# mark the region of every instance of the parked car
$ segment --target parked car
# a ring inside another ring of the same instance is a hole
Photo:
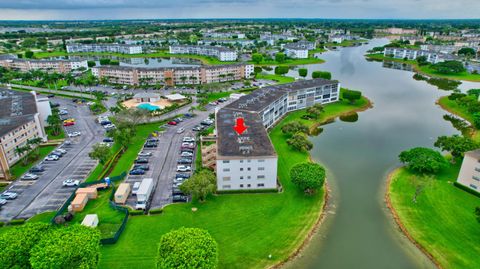
[[[188,152],[193,153],[194,151],[194,149],[192,148],[182,147],[181,150],[181,152]]]
[[[199,126],[194,126],[192,129],[192,131],[197,131],[197,132],[202,130],[203,129]]]
[[[177,173],[176,176],[178,178],[190,178],[190,174],[188,173]]]
[[[177,125],[177,122],[173,121],[170,121],[169,123],[168,121],[168,125]]]
[[[60,158],[56,155],[49,155],[43,160],[48,161],[56,161]]]
[[[145,158],[139,158],[135,160],[135,163],[140,164],[145,164],[149,162],[149,160]]]
[[[173,202],[188,202],[188,197],[183,195],[173,195]]]
[[[112,124],[112,122],[108,120],[103,120],[99,123],[104,126],[110,124]]]
[[[177,172],[187,172],[191,171],[191,167],[189,166],[184,165],[181,165],[177,166]]]
[[[67,153],[67,150],[60,148],[56,148],[58,149],[54,150],[60,152],[64,154]]]
[[[0,194],[0,199],[12,200],[17,198],[18,194],[14,192],[8,191],[3,192],[5,193]]]
[[[150,170],[149,169],[149,165],[141,164],[135,164],[133,167],[133,169],[140,169],[146,171]]]
[[[183,178],[176,178],[172,181],[175,183],[180,183],[178,182],[182,183],[187,179]]]
[[[77,186],[81,183],[80,182],[79,180],[67,179],[63,181],[62,185],[66,187],[72,187]]]
[[[107,137],[108,138],[104,138],[103,141],[104,142],[109,143],[113,143],[114,142],[113,138]]]
[[[186,130],[184,128],[180,128],[177,130],[177,134],[180,134],[184,132]]]
[[[176,162],[179,164],[191,164],[192,162],[192,160],[186,159],[180,159]]]
[[[132,188],[132,194],[135,195],[136,195],[136,192],[137,194],[139,188],[141,184],[141,182],[135,182]]]
[[[32,167],[29,171],[29,173],[40,173],[45,171],[45,169],[41,166],[36,166]]]
[[[7,202],[7,200],[5,199],[0,199],[0,206],[2,206],[6,204]]]
[[[221,98],[217,100],[219,101],[217,102],[225,102],[228,100],[225,98]]]
[[[179,188],[175,187],[172,189],[172,194],[175,195],[182,195],[184,194]]]
[[[65,118],[64,123],[69,122],[73,122],[77,121],[73,118],[69,118],[67,119],[66,120]]]
[[[147,143],[149,142],[145,143],[144,147],[149,148],[157,147],[159,145],[156,143]]]
[[[185,113],[184,116],[184,117],[191,118],[192,118],[196,115],[189,113]]]
[[[72,126],[76,123],[72,122],[65,122],[64,121],[63,126],[67,127],[68,126]]]
[[[191,152],[183,151],[185,152],[181,152],[180,156],[183,157],[189,157],[193,156],[193,153]]]
[[[183,140],[183,142],[191,142],[189,143],[195,142],[195,138],[191,137],[184,137]]]
[[[145,173],[145,171],[141,169],[134,169],[130,171],[129,174],[132,175],[144,175]]]
[[[148,157],[152,156],[152,153],[150,152],[141,152],[137,155],[140,157]]]
[[[62,157],[64,153],[60,151],[55,150],[50,153],[59,157]]]
[[[76,137],[81,135],[81,132],[75,131],[77,132],[68,133],[68,136],[71,137]]]
[[[107,130],[115,129],[117,127],[113,124],[107,124],[102,126]]]

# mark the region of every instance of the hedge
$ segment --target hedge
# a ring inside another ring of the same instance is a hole
[[[469,193],[478,197],[480,197],[480,192],[478,192],[461,184],[457,182],[452,183],[458,188]]]
[[[14,219],[10,221],[9,224],[10,225],[20,225],[25,223],[25,219]]]
[[[161,208],[157,208],[159,209],[154,209],[149,211],[149,214],[155,215],[153,214],[159,214],[163,213],[163,209]]]
[[[129,215],[133,216],[138,215],[143,215],[144,213],[144,211],[142,210],[130,210],[128,211]]]
[[[227,190],[217,191],[217,194],[230,194],[253,193],[277,193],[278,191],[278,189],[258,189],[254,190],[254,189],[249,190],[245,189],[246,190]]]

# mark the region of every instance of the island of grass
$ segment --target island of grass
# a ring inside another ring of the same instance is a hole
[[[278,176],[284,192],[278,193],[217,195],[211,197],[204,203],[195,202],[184,204],[175,204],[165,207],[161,215],[139,216],[130,217],[125,230],[116,244],[102,246],[99,268],[154,268],[159,238],[164,234],[181,226],[207,229],[219,244],[219,268],[263,268],[286,261],[302,244],[320,218],[325,201],[324,189],[315,195],[307,196],[290,182],[289,176],[290,168],[299,163],[311,161],[308,153],[296,151],[286,144],[287,136],[281,132],[281,126],[292,121],[298,121],[312,127],[341,115],[366,109],[370,106],[368,99],[363,98],[354,104],[344,101],[326,105],[325,110],[316,122],[302,118],[306,111],[296,111],[289,114],[269,133],[279,157]],[[191,210],[195,207],[196,211]]]
[[[394,215],[403,232],[427,255],[441,268],[480,268],[480,260],[477,255],[480,251],[480,241],[479,224],[474,215],[475,207],[480,206],[480,198],[458,188],[453,185],[458,175],[460,167],[460,161],[442,170],[432,179],[421,179],[421,175],[416,174],[405,168],[400,168],[392,172],[389,176],[389,186],[387,192],[387,200]],[[428,180],[424,189],[416,198],[416,203],[412,200],[417,188],[418,180]]]
[[[359,44],[368,42],[368,40],[364,39],[360,39],[358,40],[344,40],[340,43],[336,43],[330,42],[324,44],[325,47],[348,47],[355,46]]]
[[[389,57],[384,56],[383,53],[374,53],[364,55],[369,59],[380,61],[384,60],[389,61],[399,62],[411,65],[414,69],[417,72],[431,77],[435,77],[448,79],[468,81],[476,82],[480,82],[480,74],[471,74],[466,71],[456,74],[443,74],[438,72],[434,70],[428,65],[423,66],[419,66],[417,62],[413,60],[407,60]]]

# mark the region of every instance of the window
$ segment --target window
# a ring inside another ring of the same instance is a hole
[[[231,185],[223,185],[222,188],[225,189],[230,189],[231,187]]]
[[[477,168],[476,166],[475,171],[480,172],[480,168]]]
[[[250,163],[251,161],[252,160],[247,160],[247,163]]]
[[[262,183],[258,184],[257,183],[257,187],[264,187],[264,184]]]
[[[240,163],[243,163],[243,160],[240,160]]]
[[[229,176],[224,177],[222,178],[224,182],[225,181],[230,181],[231,179],[231,177]]]
[[[480,178],[476,176],[472,176],[472,180],[473,179],[477,181],[480,181]]]
[[[477,189],[477,186],[472,184],[469,185],[469,186],[474,189]]]
[[[258,160],[258,162],[265,162],[265,160],[261,159],[263,160]]]
[[[257,179],[265,179],[265,175],[259,175],[258,174]]]
[[[264,171],[265,169],[265,167],[258,167],[258,171]]]
[[[247,171],[251,171],[251,168],[249,167],[248,166]]]
[[[229,172],[230,170],[230,168],[223,168],[223,172]]]
[[[247,179],[251,179],[251,176],[247,176]]]
[[[242,188],[245,186],[242,184],[240,184],[239,187]]]
[[[223,160],[224,165],[225,164],[230,163],[230,161],[228,160]]]
[[[244,178],[244,176],[240,176],[240,180],[243,180]]]
[[[251,184],[247,184],[247,187],[251,187]]]
[[[244,169],[245,168],[240,168],[240,171],[243,171]]]

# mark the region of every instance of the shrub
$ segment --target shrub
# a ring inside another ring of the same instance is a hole
[[[407,165],[407,169],[408,168],[417,172],[424,173],[435,173],[446,166],[447,162],[443,156],[438,152],[428,148],[418,147],[405,151],[401,152],[399,156],[400,161]]]
[[[349,100],[351,104],[353,104],[362,97],[362,93],[359,91],[344,89],[343,94],[342,92],[342,97],[345,99]]]
[[[290,176],[293,183],[303,190],[304,192],[309,194],[313,193],[318,189],[322,187],[324,183],[326,175],[325,169],[321,165],[314,163],[306,162],[304,163],[300,163],[291,168],[290,172]]]
[[[458,61],[443,61],[445,62],[440,62],[435,64],[431,66],[431,68],[439,73],[446,74],[455,74],[463,72],[466,70],[462,63]]]
[[[14,219],[10,221],[9,224],[10,225],[20,225],[25,223],[25,219]]]
[[[316,78],[331,79],[332,77],[330,72],[319,71],[316,71],[312,72],[312,78]]]
[[[218,261],[218,247],[216,242],[210,234],[206,230],[195,228],[180,228],[180,229],[172,231],[163,235],[160,240],[157,262],[157,268],[194,268],[201,269],[216,268]]]
[[[129,210],[128,214],[132,216],[139,215],[143,215],[144,213],[144,211],[142,210]]]
[[[149,214],[153,214],[151,215],[155,214],[159,214],[163,213],[163,209],[161,208],[157,209],[154,209],[149,211]]]

